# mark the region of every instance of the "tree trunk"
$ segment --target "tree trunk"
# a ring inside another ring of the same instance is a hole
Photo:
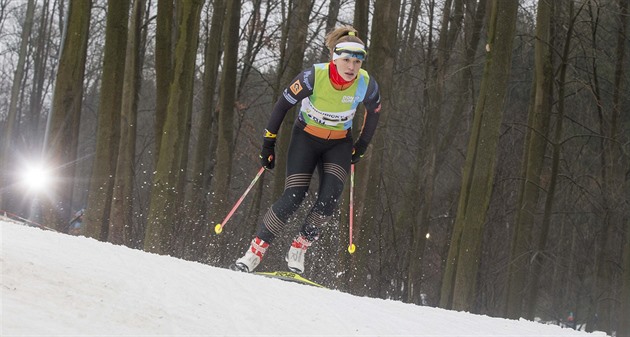
[[[133,202],[133,183],[136,140],[138,95],[142,78],[141,54],[143,55],[143,47],[141,37],[143,23],[142,19],[144,15],[145,0],[134,0],[131,18],[129,24],[129,32],[126,49],[126,62],[123,83],[123,93],[121,109],[121,131],[119,148],[113,192],[112,205],[109,222],[108,241],[115,244],[124,244],[132,246],[131,237]]]
[[[464,28],[464,33],[466,42],[464,46],[465,61],[462,67],[460,85],[463,91],[456,95],[453,113],[448,122],[446,132],[441,141],[439,147],[438,154],[437,165],[441,166],[446,156],[442,154],[447,153],[460,129],[460,123],[470,124],[464,116],[468,106],[474,106],[475,98],[475,88],[476,84],[473,80],[473,70],[476,60],[477,51],[481,36],[481,31],[484,25],[487,9],[488,0],[480,0],[475,8],[475,0],[467,0],[466,9],[467,7]],[[445,251],[443,255],[447,255],[448,246],[445,245]],[[471,13],[474,7],[474,13]]]
[[[297,1],[289,16],[288,25],[289,33],[287,39],[286,51],[278,69],[279,81],[279,85],[276,97],[280,97],[281,91],[298,73],[303,70],[303,62],[306,45],[306,39],[310,10],[312,7],[312,0],[304,0],[302,1]],[[284,189],[287,154],[293,126],[293,122],[296,116],[295,112],[296,108],[292,108],[286,115],[278,133],[276,147],[275,176],[274,174],[273,197],[275,198],[281,195]]]
[[[363,41],[367,43],[369,34],[369,0],[356,0],[354,8],[355,9],[353,21],[353,27],[359,32],[358,37]],[[327,61],[330,57],[330,50],[329,52]]]
[[[146,251],[162,254],[171,253],[171,242],[174,234],[174,229],[180,220],[177,206],[184,195],[180,182],[182,171],[182,158],[187,156],[187,132],[189,113],[192,108],[192,95],[196,53],[197,49],[201,8],[203,4],[203,0],[193,0],[180,3],[180,9],[178,17],[178,36],[175,47],[173,77],[170,85],[166,119],[164,126],[164,132],[160,146],[160,154],[154,177],[144,245]]]
[[[380,251],[381,247],[381,223],[382,209],[380,197],[381,195],[383,162],[388,160],[386,156],[387,123],[393,110],[391,105],[393,80],[394,66],[397,55],[398,20],[400,9],[400,0],[376,0],[372,25],[372,32],[379,32],[372,35],[369,60],[365,64],[370,74],[378,81],[382,106],[378,129],[364,158],[356,165],[357,177],[355,205],[362,205],[355,210],[357,215],[356,219],[355,240],[357,249],[353,256],[351,270],[355,274],[351,276],[353,288],[353,293],[360,294],[380,294],[379,284],[382,280],[380,275],[381,261]]]
[[[338,289],[349,290],[350,280],[353,276],[349,267],[352,263],[353,255],[349,255],[346,245],[339,244],[337,248],[337,266],[336,273],[344,276],[335,278],[336,283],[335,285]],[[357,29],[359,38],[363,41],[367,43],[369,16],[369,1],[359,0],[355,2],[355,9],[353,21],[353,27]],[[359,112],[365,107],[359,107],[353,120],[352,133],[353,131],[353,139],[358,139],[360,131],[364,121],[364,113]],[[339,219],[340,224],[349,224],[349,212],[344,211],[349,209],[349,197],[345,197],[341,201],[339,207],[342,210]],[[339,226],[336,236],[340,242],[349,242],[349,231],[347,226]],[[354,223],[358,223],[357,218],[358,203],[354,201],[353,209],[355,214]],[[323,62],[329,62],[331,58],[331,52],[325,46],[326,57]],[[350,183],[346,183],[344,189],[343,195],[349,196]],[[358,200],[355,191],[354,200]],[[352,230],[356,233],[356,228]]]
[[[213,0],[213,12],[210,30],[205,48],[205,60],[203,84],[203,105],[198,130],[198,139],[194,152],[194,161],[191,173],[191,187],[187,205],[191,216],[186,220],[190,222],[190,230],[182,234],[187,237],[184,241],[185,256],[196,260],[205,257],[208,242],[201,239],[207,234],[209,220],[207,216],[208,202],[208,195],[212,170],[211,166],[215,161],[217,135],[215,130],[216,126],[217,112],[215,106],[215,95],[218,69],[222,50],[222,36],[225,13],[225,0]]]
[[[560,158],[562,143],[563,124],[565,111],[564,110],[566,83],[566,75],[569,59],[570,45],[575,21],[578,15],[573,15],[573,3],[569,2],[569,12],[570,22],[567,29],[567,33],[562,58],[558,81],[558,102],[557,115],[553,137],[550,180],[545,201],[544,210],[540,233],[537,238],[533,236],[532,240],[535,244],[531,275],[532,279],[532,284],[526,297],[528,298],[524,313],[525,318],[533,319],[535,314],[535,309],[538,302],[538,293],[540,285],[540,275],[544,262],[544,252],[547,244],[549,231],[551,224],[551,217],[553,209],[555,192],[559,173]]]
[[[51,50],[52,41],[50,25],[52,24],[51,15],[49,12],[50,1],[47,0],[43,2],[37,35],[35,48],[33,58],[33,80],[27,115],[24,123],[26,127],[25,134],[26,138],[30,140],[31,148],[36,144],[41,144],[42,138],[40,133],[38,132],[42,117],[42,111],[44,92],[44,85],[48,84],[47,80],[50,81],[49,74],[46,67],[48,58]]]
[[[155,114],[155,161],[157,164],[163,134],[163,130],[167,112],[169,88],[173,74],[173,27],[174,9],[173,0],[158,0],[157,18],[155,44],[156,101]]]
[[[623,256],[623,261],[622,270],[623,268],[622,284],[621,309],[618,317],[619,317],[620,326],[617,332],[617,337],[630,337],[630,320],[627,318],[630,317],[630,219],[627,219],[625,226],[625,240]]]
[[[224,47],[223,64],[221,76],[221,83],[219,101],[217,141],[216,158],[217,162],[212,179],[212,193],[211,216],[212,223],[220,223],[230,208],[229,196],[234,144],[234,114],[236,99],[238,49],[239,29],[240,25],[241,5],[239,0],[227,0],[226,7],[225,24],[226,28],[223,33]],[[217,250],[212,253],[216,262],[221,261],[223,251]],[[218,239],[225,240],[225,235]],[[217,244],[221,246],[223,240]]]
[[[329,4],[325,27],[324,32],[330,32],[335,28],[339,14],[340,0],[331,0]],[[330,59],[330,52],[326,46],[323,46],[319,62],[328,62]],[[363,2],[358,0],[355,4],[355,29],[356,27],[356,21],[358,12],[356,9],[357,3]],[[364,39],[360,30],[360,38]],[[367,19],[366,22],[367,25]]]
[[[497,152],[497,146],[503,113],[503,106],[506,94],[512,56],[512,43],[514,35],[518,4],[517,0],[493,0],[492,14],[489,26],[486,63],[481,85],[479,99],[476,107],[472,133],[468,145],[455,226],[450,246],[444,279],[442,285],[440,305],[444,307],[468,311],[472,310],[476,295],[477,277],[481,256],[481,244],[484,225],[492,191]]]
[[[118,154],[118,145],[120,141],[120,130],[121,108],[123,78],[125,64],[129,0],[108,2],[105,45],[98,117],[96,148],[85,215],[85,235],[100,240],[106,240],[108,235],[109,219],[110,214],[114,179]]]
[[[65,200],[69,209],[72,196],[72,185],[70,181],[74,178],[75,166],[64,164],[76,162],[83,93],[83,85],[92,2],[88,1],[78,1],[74,0],[69,2],[67,27],[62,45],[55,83],[51,109],[48,119],[45,143],[45,151],[50,159],[50,165],[61,169],[56,174],[60,177],[65,177],[55,191],[60,196],[60,200]],[[60,230],[65,231],[70,214],[62,220],[57,220],[62,224]]]
[[[437,166],[441,166],[446,156],[444,155],[452,145],[455,137],[459,131],[459,127],[464,120],[466,109],[469,103],[474,106],[474,92],[473,69],[475,64],[476,56],[483,26],[487,10],[487,0],[479,0],[475,7],[476,0],[465,0],[466,15],[465,16],[464,32],[466,43],[464,49],[465,60],[462,66],[460,85],[462,92],[456,95],[453,111],[448,123],[446,131],[440,142],[438,151]]]
[[[251,72],[256,70],[254,64],[258,57],[259,53],[265,46],[265,40],[269,24],[270,16],[274,15],[277,4],[270,3],[270,0],[267,0],[266,9],[263,14],[261,10],[262,4],[262,0],[255,0],[253,3],[252,13],[246,28],[247,32],[245,35],[247,39],[247,43],[244,54],[241,59],[242,69],[240,78],[238,82],[236,97],[241,97],[250,77]]]
[[[552,98],[553,72],[550,46],[552,45],[550,30],[552,11],[552,3],[547,0],[539,0],[537,8],[535,51],[535,70],[532,94],[529,111],[528,124],[522,163],[522,180],[512,241],[511,256],[508,268],[508,288],[506,314],[508,318],[517,319],[521,317],[523,301],[529,302],[525,295],[531,248],[529,244],[535,221],[535,216],[538,212],[538,204],[541,187],[541,173],[547,146],[547,138],[552,105]]]
[[[18,102],[20,99],[20,93],[23,89],[23,81],[27,56],[27,49],[31,35],[32,28],[35,9],[35,0],[28,0],[26,12],[21,34],[21,39],[17,62],[15,69],[9,102],[8,114],[5,125],[2,131],[0,151],[0,172],[3,172],[0,176],[0,186],[9,186],[10,178],[3,175],[11,170],[8,165],[15,160],[12,151],[16,151],[16,136],[18,133]],[[0,209],[6,209],[4,204],[3,197],[4,193],[0,193]],[[63,224],[59,222],[55,222],[58,229]]]
[[[406,21],[400,23],[400,54],[402,55],[401,60],[406,63],[410,61],[410,54],[413,49],[413,44],[417,36],[417,29],[424,4],[422,0],[411,0],[409,4],[407,5],[409,9],[407,15],[400,15],[406,17]]]
[[[621,258],[622,264],[621,298],[618,318],[619,326],[617,330],[617,337],[630,337],[630,290],[630,221],[627,217],[628,206],[622,206],[623,202],[630,197],[630,181],[624,178],[624,168],[628,168],[628,152],[624,155],[619,147],[622,136],[620,126],[627,124],[628,118],[624,121],[622,117],[622,111],[626,111],[621,104],[623,93],[626,92],[623,79],[626,73],[627,57],[625,46],[628,38],[628,23],[630,15],[630,1],[624,0],[619,0],[619,25],[617,39],[617,60],[615,72],[613,99],[613,114],[611,124],[611,140],[608,147],[611,169],[610,176],[612,177],[611,186],[615,191],[615,203],[620,209],[619,213],[623,214],[625,209],[626,219],[617,216],[622,227],[622,234],[625,228],[625,241]]]
[[[408,203],[403,209],[412,211],[404,219],[411,222],[411,246],[407,278],[408,282],[408,288],[407,301],[421,304],[420,284],[422,280],[421,264],[428,231],[434,194],[434,186],[437,170],[438,142],[438,129],[441,124],[444,107],[444,89],[447,78],[446,74],[450,56],[455,42],[455,38],[459,33],[463,16],[463,0],[455,0],[452,5],[450,0],[445,3],[435,58],[426,69],[425,106],[427,113],[425,127],[421,134],[419,143],[424,145],[418,149],[417,164],[412,181],[423,182],[418,186],[411,185],[413,189]],[[418,200],[422,200],[419,215],[418,212]],[[451,22],[451,17],[455,19]]]
[[[622,188],[624,184],[624,173],[628,167],[619,145],[621,140],[619,132],[620,114],[622,110],[621,97],[623,90],[623,80],[625,73],[625,51],[628,38],[626,34],[628,18],[628,1],[620,1],[615,58],[614,84],[611,110],[605,109],[599,82],[597,63],[593,59],[593,83],[600,125],[601,167],[602,204],[603,212],[601,216],[603,228],[599,235],[597,247],[599,251],[595,263],[594,280],[592,293],[595,301],[588,319],[594,320],[586,327],[590,331],[600,330],[610,333],[616,329],[613,322],[613,312],[618,294],[615,290],[615,275],[622,253],[614,243],[618,233],[618,226],[623,223],[624,203]],[[592,36],[594,50],[598,50],[596,43],[598,32],[599,20],[592,19]]]

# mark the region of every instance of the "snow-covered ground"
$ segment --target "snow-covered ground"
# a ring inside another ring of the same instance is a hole
[[[0,220],[0,243],[1,283],[0,336],[288,336],[598,336],[607,336],[601,332],[591,334],[523,320],[509,320],[402,303],[394,301],[353,296],[345,293],[242,273],[113,245],[82,237],[76,237]]]

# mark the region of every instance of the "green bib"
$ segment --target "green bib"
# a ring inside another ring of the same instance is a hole
[[[315,73],[314,80],[313,94],[303,99],[300,110],[301,117],[307,124],[330,130],[346,130],[351,128],[353,119],[357,108],[360,102],[362,102],[366,94],[369,81],[369,76],[366,70],[360,69],[357,77],[351,86],[343,90],[338,90],[333,87],[329,77],[329,63],[314,64]]]

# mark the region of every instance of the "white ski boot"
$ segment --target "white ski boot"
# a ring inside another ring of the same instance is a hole
[[[300,274],[304,272],[305,268],[304,266],[305,254],[308,248],[313,243],[309,241],[303,236],[299,234],[293,241],[289,250],[286,256],[286,260],[288,264],[288,268],[293,272]]]
[[[252,240],[252,241],[250,246],[243,257],[239,258],[235,263],[235,266],[238,270],[246,272],[253,272],[258,265],[261,261],[266,251],[270,244],[266,242],[257,237]]]

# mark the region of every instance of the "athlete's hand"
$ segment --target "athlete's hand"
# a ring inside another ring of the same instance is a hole
[[[263,145],[259,156],[260,158],[261,165],[267,169],[273,169],[275,165],[275,139],[271,139],[265,138],[263,142]]]
[[[355,164],[362,158],[366,151],[368,146],[368,143],[363,141],[364,140],[359,139],[354,145],[353,147],[351,163]]]

